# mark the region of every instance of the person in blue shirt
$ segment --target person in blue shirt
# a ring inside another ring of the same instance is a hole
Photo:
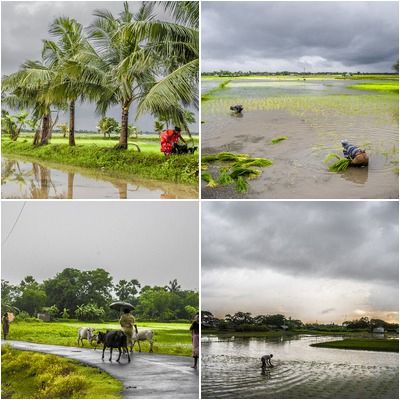
[[[341,140],[341,145],[342,143],[344,157],[349,159],[352,160],[352,164],[357,165],[367,165],[368,163],[368,156],[365,151],[366,150],[362,150],[356,146],[351,144],[345,139],[346,140]]]

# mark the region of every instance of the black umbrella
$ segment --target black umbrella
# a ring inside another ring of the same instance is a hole
[[[110,303],[110,308],[119,311],[121,311],[125,309],[129,309],[130,311],[134,309],[134,306],[128,302],[118,301],[119,302],[115,302],[111,304]]]

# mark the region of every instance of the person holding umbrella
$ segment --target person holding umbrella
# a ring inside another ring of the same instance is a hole
[[[135,328],[136,335],[138,332],[137,325],[136,325],[134,316],[131,313],[129,308],[123,308],[123,313],[119,320],[122,330],[126,335],[128,339],[127,344],[131,349],[132,352],[133,348],[133,343],[132,339],[133,333],[133,328]]]
[[[10,322],[8,312],[5,312],[2,318],[2,325],[4,340],[6,340],[9,333]]]

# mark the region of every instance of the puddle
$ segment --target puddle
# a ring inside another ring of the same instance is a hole
[[[47,199],[71,199],[75,198],[86,199],[106,198],[133,199],[147,199],[152,198],[161,199],[198,198],[198,192],[196,187],[152,180],[137,179],[131,180],[110,177],[101,173],[96,173],[91,171],[73,167],[56,166],[13,158],[2,157],[2,184],[1,188],[2,198]]]
[[[301,336],[288,340],[268,340],[260,338],[251,338],[217,341],[206,336],[202,338],[202,398],[398,398],[398,381],[399,377],[398,354],[374,352],[315,348],[308,344],[339,338]],[[261,367],[260,356],[269,353],[274,354],[273,363],[275,367],[263,371]]]

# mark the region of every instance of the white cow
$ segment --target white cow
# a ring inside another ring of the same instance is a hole
[[[92,328],[83,327],[78,329],[78,337],[77,342],[78,340],[78,346],[79,346],[81,342],[82,347],[83,345],[83,339],[89,340],[88,341],[91,345],[93,341],[97,340],[97,335],[94,335],[94,329]]]
[[[132,339],[132,349],[135,344],[137,341],[139,349],[139,352],[141,352],[141,347],[140,342],[148,340],[150,344],[150,348],[149,352],[153,352],[153,338],[154,334],[153,330],[139,330],[138,333],[133,332]]]

